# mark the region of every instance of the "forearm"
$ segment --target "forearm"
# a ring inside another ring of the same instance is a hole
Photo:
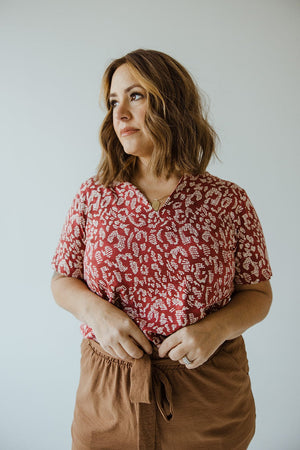
[[[212,321],[214,322],[214,326],[218,329],[225,340],[233,339],[239,336],[246,330],[264,319],[268,313],[272,302],[272,293],[270,288],[264,292],[253,288],[250,290],[243,290],[234,293],[230,302],[230,303],[218,311],[208,316],[205,320]]]
[[[152,354],[152,346],[144,334],[129,316],[119,308],[106,300],[91,292],[84,282],[78,279],[64,276],[54,273],[51,284],[53,295],[57,304],[71,313],[77,318],[88,325],[92,328],[97,340],[105,350],[113,356],[121,358],[130,361],[143,356],[143,351]]]
[[[104,309],[107,303],[108,302],[92,292],[82,280],[70,277],[64,276],[54,273],[51,283],[51,287],[54,298],[57,304],[69,312],[82,322],[86,323],[87,325],[92,326],[92,319],[94,315],[94,311],[102,305]]]

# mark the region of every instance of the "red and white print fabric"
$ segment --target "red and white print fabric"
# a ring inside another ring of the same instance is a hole
[[[230,300],[235,284],[248,284],[268,280],[272,274],[261,224],[246,191],[232,182],[223,180],[207,172],[198,176],[184,175],[163,207],[155,212],[146,198],[135,186],[128,182],[119,182],[110,187],[97,184],[93,177],[83,183],[70,208],[52,263],[53,269],[64,275],[84,280],[91,291],[119,307],[133,319],[150,341],[156,344],[180,328],[194,323],[203,318],[209,313],[226,305]],[[80,328],[85,338],[96,339],[92,329],[83,323]]]

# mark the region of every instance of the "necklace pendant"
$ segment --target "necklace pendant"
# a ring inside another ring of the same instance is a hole
[[[156,211],[158,211],[160,206],[160,201],[156,199],[154,199],[151,204],[152,208]]]

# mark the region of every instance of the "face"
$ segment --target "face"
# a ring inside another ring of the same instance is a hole
[[[145,116],[147,108],[147,92],[140,84],[136,78],[131,73],[127,64],[123,64],[115,71],[111,81],[110,96],[110,103],[113,109],[113,126],[117,136],[124,150],[127,154],[131,154],[145,160],[149,160],[153,151],[153,144],[149,134],[145,127]]]

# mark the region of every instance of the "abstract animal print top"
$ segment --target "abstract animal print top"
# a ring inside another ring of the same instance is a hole
[[[232,182],[223,180],[206,172],[199,176],[184,175],[160,211],[154,211],[145,196],[130,182],[119,182],[110,187],[99,186],[93,177],[83,183],[70,208],[52,263],[53,269],[64,275],[84,280],[90,290],[123,310],[140,328],[149,340],[156,344],[161,343],[164,338],[181,328],[199,321],[208,314],[226,305],[230,300],[235,284],[251,284],[270,279],[272,274],[261,224],[246,191]],[[80,324],[83,337],[96,339],[92,329],[86,324]]]

